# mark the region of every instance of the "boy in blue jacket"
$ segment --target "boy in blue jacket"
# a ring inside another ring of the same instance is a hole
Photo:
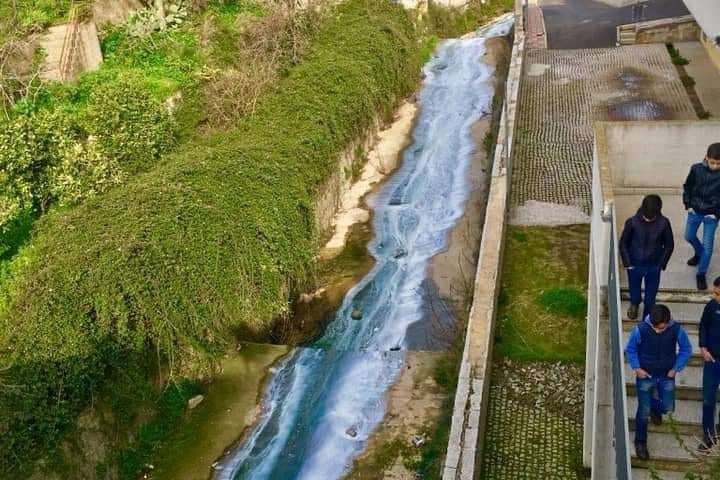
[[[647,447],[647,419],[651,417],[654,424],[662,424],[662,415],[674,411],[674,397],[675,377],[685,366],[690,357],[692,349],[688,336],[680,324],[673,321],[669,309],[664,305],[658,304],[652,307],[649,315],[632,330],[625,349],[625,353],[631,366],[636,374],[636,391],[638,406],[636,414],[635,445],[637,457],[642,460],[649,460],[649,453]],[[657,391],[657,398],[653,398],[653,390]]]
[[[699,328],[699,346],[704,361],[703,374],[703,405],[702,412],[703,434],[703,444],[699,447],[704,450],[709,449],[716,440],[715,416],[716,394],[720,380],[720,276],[713,281],[712,297],[703,310]]]

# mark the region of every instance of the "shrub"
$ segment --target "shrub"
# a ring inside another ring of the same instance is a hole
[[[102,385],[111,367],[129,369],[128,354],[154,349],[174,367],[224,349],[233,331],[266,333],[274,317],[287,315],[291,296],[306,276],[317,246],[312,205],[314,192],[336,167],[338,157],[348,143],[373,124],[374,117],[414,89],[419,75],[421,44],[403,7],[381,0],[351,0],[338,6],[308,47],[304,62],[290,69],[272,92],[259,102],[254,115],[241,121],[233,131],[183,148],[151,170],[72,209],[54,211],[40,220],[23,266],[13,275],[6,303],[0,305],[0,365],[9,365],[2,382],[21,386],[0,394],[0,473],[16,472],[24,461],[57,442],[80,409]]]
[[[87,134],[95,137],[101,154],[115,161],[126,171],[134,172],[146,168],[173,144],[173,125],[166,107],[158,101],[152,98],[139,81],[135,81],[124,78],[105,86],[94,89],[89,97],[84,124]]]

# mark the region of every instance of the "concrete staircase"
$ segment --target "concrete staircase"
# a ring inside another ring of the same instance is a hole
[[[45,81],[53,81],[68,82],[73,80],[82,72],[97,69],[102,62],[102,56],[97,31],[95,25],[92,21],[80,21],[76,9],[72,9],[68,23],[51,27],[39,40],[40,47],[44,50],[46,54],[43,67],[40,73],[40,78]]]
[[[637,24],[627,24],[625,25],[620,25],[616,27],[617,43],[618,46],[623,45],[635,45],[637,41]]]
[[[627,396],[628,420],[630,428],[633,480],[657,478],[652,476],[650,468],[654,469],[661,480],[683,479],[686,472],[698,473],[702,467],[695,456],[697,447],[702,437],[701,417],[702,401],[702,359],[699,353],[698,340],[699,321],[708,296],[699,294],[696,290],[680,289],[661,289],[657,297],[657,302],[668,306],[674,319],[680,323],[687,332],[693,347],[693,354],[685,369],[676,377],[676,392],[675,411],[673,416],[675,432],[668,424],[666,415],[662,426],[649,425],[648,446],[651,459],[647,463],[636,458],[632,444],[637,401],[635,394],[635,375],[629,365],[625,365]],[[622,288],[622,308],[624,339],[625,343],[638,320],[627,319],[627,310],[629,306],[627,290]]]

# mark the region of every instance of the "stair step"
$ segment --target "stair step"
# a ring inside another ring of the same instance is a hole
[[[698,462],[691,452],[695,453],[699,442],[695,435],[678,435],[677,437],[671,433],[664,433],[654,432],[649,434],[647,439],[648,449],[651,458],[651,462],[644,462],[638,459],[635,455],[634,445],[630,447],[632,456],[632,462],[633,466],[651,465],[653,463],[663,462],[663,466],[669,470],[678,471],[683,471],[697,466]],[[665,463],[671,463],[675,465],[668,465]]]
[[[702,402],[694,400],[676,399],[675,404],[675,410],[673,414],[674,422],[678,425],[686,425],[698,428],[701,434],[702,410]],[[637,409],[637,398],[634,396],[628,396],[627,401],[628,416],[634,425],[635,414]]]
[[[678,374],[676,378],[675,389],[675,398],[689,400],[702,400],[702,367],[692,365],[686,367],[683,371]],[[635,394],[635,375],[627,362],[625,366],[626,384],[626,388],[629,396]]]
[[[690,359],[688,362],[687,366],[703,366],[703,360],[701,355],[699,351],[699,335],[697,329],[686,329],[686,332],[693,348],[693,351]],[[623,334],[623,346],[626,345],[631,333],[631,331],[634,326],[634,324],[628,328],[624,329]]]
[[[699,303],[658,302],[668,307],[671,313],[673,319],[681,323],[693,323],[698,324],[702,315],[703,310],[708,299],[706,298],[704,303]],[[623,319],[624,320],[632,321],[627,318],[627,311],[630,305],[629,301],[623,301],[621,304]],[[639,308],[639,315],[642,314],[642,305]],[[635,322],[639,321],[639,317],[637,320],[631,320]]]
[[[692,322],[688,321],[676,320],[677,323],[680,323],[685,330],[689,337],[692,334],[697,336],[699,331],[699,322]],[[622,323],[623,331],[628,332],[632,330],[639,322],[636,320],[623,319]],[[696,349],[698,348],[698,344],[693,342],[693,348]]]
[[[661,480],[686,480],[686,472],[682,472],[663,470],[654,470],[655,476],[652,475],[648,469],[636,467],[632,467],[632,480],[653,480],[658,478]]]
[[[661,288],[658,292],[656,298],[657,303],[663,303],[663,304],[671,302],[676,303],[698,303],[705,304],[710,299],[710,295],[709,291],[701,292],[694,288],[681,288],[665,289]],[[621,300],[624,301],[629,300],[629,294],[627,288],[623,287],[621,290]]]

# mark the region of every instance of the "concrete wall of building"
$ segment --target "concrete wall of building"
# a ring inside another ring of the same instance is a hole
[[[637,0],[597,0],[601,3],[614,7],[618,8],[623,7],[637,3]]]
[[[641,121],[637,122],[604,122],[598,125],[603,132],[610,176],[613,188],[652,188],[657,190],[681,188],[683,182],[691,165],[703,159],[709,143],[720,142],[720,121],[676,121],[650,122]]]
[[[700,33],[700,28],[692,17],[677,17],[670,19],[666,19],[650,22],[644,22],[637,24],[636,31],[637,36],[636,41],[637,44],[646,43],[670,43],[674,42],[698,40]]]
[[[704,32],[700,36],[700,40],[703,45],[707,51],[709,56],[711,60],[720,71],[720,46],[716,45],[714,41],[707,37]]]

